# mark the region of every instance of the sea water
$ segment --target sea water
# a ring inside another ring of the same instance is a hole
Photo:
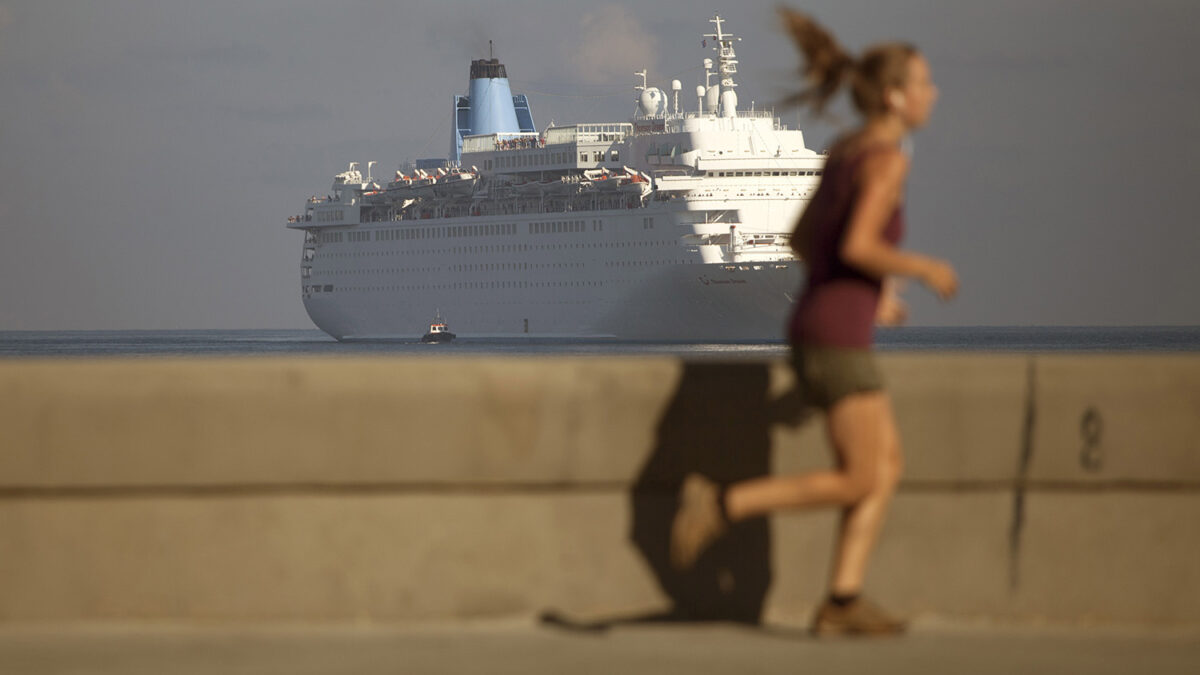
[[[338,342],[316,329],[306,330],[6,331],[0,331],[0,357],[51,357],[248,355],[289,354],[320,355],[355,355],[378,354],[431,356],[438,355],[664,355],[697,358],[738,358],[781,357],[788,351],[784,341],[739,343],[638,342],[590,339],[518,339],[496,340],[461,338],[450,344],[421,344],[418,339],[378,342]],[[1044,327],[1013,327],[911,327],[880,329],[875,336],[879,351],[1074,352],[1200,352],[1200,326]]]

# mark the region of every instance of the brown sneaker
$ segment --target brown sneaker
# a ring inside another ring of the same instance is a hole
[[[819,636],[850,635],[871,636],[899,635],[906,631],[906,623],[891,616],[878,606],[866,599],[860,597],[847,605],[839,606],[828,600],[820,607],[813,621],[812,630],[813,634]]]
[[[729,528],[719,503],[721,491],[716,483],[698,474],[689,474],[685,479],[680,492],[679,507],[672,525],[670,546],[671,562],[676,569],[683,570],[690,568],[704,550],[723,534]]]

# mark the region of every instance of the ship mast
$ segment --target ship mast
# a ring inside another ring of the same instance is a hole
[[[734,90],[737,86],[732,76],[737,72],[737,57],[732,43],[741,39],[723,31],[722,23],[726,21],[717,14],[708,21],[716,25],[716,31],[712,34],[705,34],[705,38],[713,38],[717,44],[712,48],[718,52],[719,62],[718,68],[720,75],[720,117],[737,117],[737,96]]]

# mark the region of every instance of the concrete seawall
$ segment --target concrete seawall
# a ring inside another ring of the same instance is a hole
[[[88,620],[387,621],[530,615],[554,611],[569,621],[619,621],[662,615],[803,622],[823,591],[836,515],[828,511],[791,514],[739,526],[686,576],[667,568],[665,535],[679,478],[694,470],[725,480],[829,464],[820,424],[798,424],[787,365],[774,362],[689,362],[664,358],[259,359],[0,361],[0,622]],[[882,355],[901,427],[907,460],[906,476],[873,564],[869,589],[884,603],[906,614],[1024,621],[1200,624],[1200,356]]]

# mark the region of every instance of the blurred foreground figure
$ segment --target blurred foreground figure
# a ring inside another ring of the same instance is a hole
[[[830,34],[805,14],[781,8],[781,20],[805,57],[802,71],[809,86],[790,100],[822,112],[829,100],[846,85],[862,118],[862,124],[837,140],[830,150],[819,189],[797,224],[790,243],[805,262],[806,281],[790,321],[789,332],[798,390],[807,405],[822,411],[837,461],[837,470],[778,477],[768,476],[722,486],[696,473],[685,478],[671,536],[672,563],[686,569],[733,523],[785,509],[835,505],[843,508],[828,597],[815,615],[812,629],[817,634],[896,634],[906,626],[861,596],[867,564],[902,471],[902,452],[891,403],[875,364],[872,349],[874,323],[893,325],[904,321],[906,311],[888,277],[917,278],[944,300],[955,296],[958,278],[949,263],[898,249],[904,231],[903,196],[909,160],[903,148],[910,133],[926,124],[937,96],[927,61],[913,46],[900,43],[878,44],[856,58],[845,51]]]

